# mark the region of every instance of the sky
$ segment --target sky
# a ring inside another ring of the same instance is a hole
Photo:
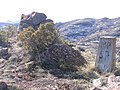
[[[120,17],[120,0],[0,0],[0,22],[9,20],[12,21],[16,21],[20,20],[21,14],[28,14],[32,12],[33,11],[39,12],[41,13],[45,13],[47,15],[48,19],[51,19],[55,21],[56,22],[64,22],[76,19],[91,18],[105,18],[103,17],[113,18]]]

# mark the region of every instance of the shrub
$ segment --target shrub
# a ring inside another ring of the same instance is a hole
[[[19,89],[18,88],[18,87],[11,85],[8,86],[9,90],[21,90]]]
[[[0,42],[6,42],[7,40],[7,36],[5,31],[1,30],[0,31]]]
[[[39,51],[41,53],[45,50],[51,45],[56,42],[57,36],[56,30],[54,28],[54,24],[51,22],[43,24],[41,24],[38,29],[39,30],[34,30],[34,29],[30,27],[25,29],[24,31],[19,34],[19,38],[22,42],[25,49],[35,51],[33,52]]]
[[[17,26],[15,25],[9,25],[5,27],[4,28],[4,29],[6,33],[8,38],[10,38],[17,35]]]
[[[54,28],[53,23],[48,23],[44,24],[40,25],[40,26],[37,31],[35,31],[32,35],[32,41],[34,41],[33,44],[34,42],[33,49],[36,49],[37,46],[37,49],[41,52],[42,52],[47,49],[50,45],[54,44],[56,41],[57,34],[55,29]]]
[[[32,46],[31,48],[31,44],[32,40],[31,42],[32,37],[31,37],[34,32],[34,29],[31,27],[29,27],[27,28],[19,34],[19,38],[22,42],[24,48],[29,50],[30,49],[31,50]]]
[[[60,37],[59,40],[60,43],[65,44],[71,47],[74,47],[75,45],[75,44],[67,40],[66,40],[62,37]]]

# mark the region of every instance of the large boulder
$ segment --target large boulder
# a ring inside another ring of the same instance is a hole
[[[58,68],[60,64],[65,64],[78,66],[79,65],[83,66],[87,63],[85,59],[82,57],[80,52],[75,50],[67,45],[63,44],[55,44],[51,46],[48,50],[43,53],[42,52],[41,59],[43,61],[41,61],[45,67],[51,69],[49,68],[53,69]]]
[[[0,82],[0,90],[9,90],[7,84],[4,82]]]
[[[48,20],[46,20],[47,16],[44,13],[32,12],[31,14],[28,15],[24,15],[23,13],[21,17],[20,24],[19,24],[19,29],[20,31],[23,31],[24,28],[26,28],[30,26],[33,27],[34,29],[37,29],[39,27],[40,24],[43,24],[43,22],[50,21],[49,19]],[[51,20],[51,21],[53,21]]]
[[[41,22],[46,20],[47,16],[43,13],[36,13],[32,14],[32,19],[33,25],[36,25],[41,23]]]

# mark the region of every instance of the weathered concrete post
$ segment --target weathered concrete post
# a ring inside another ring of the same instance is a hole
[[[116,38],[114,37],[108,36],[104,36],[100,38],[100,40],[97,54],[95,66],[97,71],[103,73],[112,72],[110,71],[114,70],[115,65],[116,61]]]

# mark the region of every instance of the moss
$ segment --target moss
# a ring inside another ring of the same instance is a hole
[[[60,43],[65,44],[71,47],[74,47],[75,45],[75,44],[67,40],[66,40],[62,37],[59,38]]]

